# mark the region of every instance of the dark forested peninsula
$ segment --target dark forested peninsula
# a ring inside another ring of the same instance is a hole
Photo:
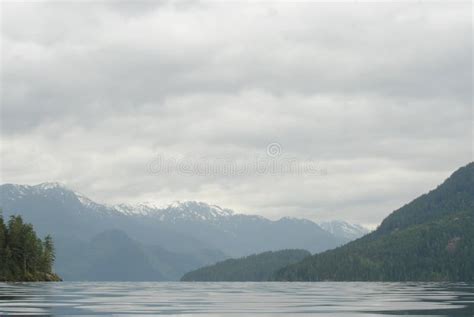
[[[46,236],[43,240],[37,237],[32,225],[24,222],[21,216],[11,216],[6,224],[3,217],[0,213],[0,281],[6,282],[27,281],[60,281],[61,279],[53,272],[52,268],[55,257],[54,246],[51,236]]]

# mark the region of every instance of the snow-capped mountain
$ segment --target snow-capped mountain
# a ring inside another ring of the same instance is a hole
[[[130,219],[145,218],[171,225],[196,224],[204,224],[223,227],[221,229],[228,231],[247,221],[263,224],[287,224],[313,227],[317,231],[323,230],[341,240],[351,240],[366,234],[368,230],[359,225],[349,223],[339,220],[324,222],[317,224],[310,220],[290,217],[284,217],[277,221],[272,221],[260,216],[239,214],[229,209],[196,201],[175,202],[165,206],[161,206],[148,202],[136,204],[127,204],[109,205],[97,203],[83,195],[69,189],[63,184],[56,182],[52,183],[44,183],[32,186],[26,185],[7,184],[1,185],[1,205],[8,208],[10,204],[30,202],[40,200],[44,203],[53,204],[54,209],[62,209],[69,214],[73,213],[103,218],[105,215],[113,218]]]
[[[86,248],[82,245],[93,240],[96,236],[108,230],[120,230],[139,244],[154,246],[163,252],[169,252],[171,267],[178,267],[178,263],[187,262],[186,268],[191,269],[229,257],[238,257],[270,250],[293,249],[304,249],[316,253],[342,245],[355,237],[355,230],[350,231],[351,226],[347,224],[343,230],[335,230],[333,226],[326,230],[311,220],[286,217],[275,221],[260,216],[242,214],[217,206],[195,201],[176,202],[166,206],[157,206],[151,203],[110,205],[98,203],[58,183],[45,183],[34,186],[6,184],[0,186],[0,206],[5,217],[14,214],[21,214],[26,221],[32,223],[39,235],[52,234],[58,244],[58,264],[60,273],[68,270],[69,279],[86,274],[76,272],[79,268],[74,262],[78,255],[77,250]],[[176,272],[169,276],[178,276]]]
[[[349,240],[354,240],[361,237],[366,234],[370,232],[368,229],[360,225],[356,224],[351,224],[347,222],[339,220],[334,220],[332,221],[320,222],[319,225],[325,230],[337,236],[343,237]]]
[[[201,202],[192,201],[180,202],[178,201],[165,206],[158,206],[153,203],[125,204],[120,204],[110,207],[117,211],[130,216],[137,216],[137,215],[157,218],[162,221],[173,223],[179,221],[197,221],[214,222],[220,218],[233,216],[235,213],[229,209],[224,209],[215,205],[211,205]]]
[[[63,189],[66,187],[62,184],[55,182],[50,183],[44,183],[33,186],[26,185],[8,184],[2,185],[2,189],[5,194],[5,200],[12,200],[17,197],[21,197],[34,194],[37,195],[42,195],[44,196],[58,194],[62,196],[66,195],[66,196],[70,193],[67,191],[62,191],[64,190],[56,191],[59,189]]]
[[[189,236],[197,234],[189,226],[200,226],[205,225],[230,233],[235,237],[235,232],[248,223],[251,227],[256,223],[262,226],[274,225],[283,226],[299,226],[310,227],[316,232],[329,233],[327,239],[336,238],[340,243],[354,239],[366,234],[368,230],[358,225],[337,220],[317,224],[310,220],[290,217],[284,217],[275,222],[261,216],[238,214],[231,210],[202,202],[190,201],[180,202],[178,201],[165,206],[161,206],[148,202],[137,204],[127,204],[109,205],[97,203],[83,195],[71,190],[61,183],[53,183],[44,183],[32,186],[27,185],[5,184],[0,186],[1,202],[4,209],[11,209],[10,205],[19,205],[18,212],[22,209],[25,202],[38,203],[37,209],[41,209],[43,204],[53,205],[49,212],[59,209],[70,216],[75,215],[81,215],[87,217],[109,219],[130,219],[148,219],[148,221],[157,222],[178,228],[185,227]],[[25,209],[34,209],[33,205]],[[318,247],[312,251],[320,251]]]

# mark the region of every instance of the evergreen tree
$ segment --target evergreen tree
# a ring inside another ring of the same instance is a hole
[[[53,241],[51,236],[47,235],[44,240],[43,245],[43,250],[42,265],[42,269],[46,272],[51,273],[52,271],[52,267],[55,260],[55,251]]]
[[[24,223],[21,216],[11,216],[7,224],[5,224],[2,214],[0,212],[0,281],[29,281],[52,280],[60,280],[58,276],[51,272],[55,257],[53,239],[48,235],[43,241],[37,237],[32,225]]]

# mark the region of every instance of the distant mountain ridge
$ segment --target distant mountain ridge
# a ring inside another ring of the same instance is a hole
[[[78,248],[87,253],[95,237],[108,230],[119,230],[146,250],[147,258],[156,256],[150,255],[149,250],[158,247],[172,258],[181,257],[181,261],[188,261],[191,265],[174,265],[178,270],[169,274],[160,273],[164,279],[176,279],[187,271],[231,257],[239,257],[260,252],[285,249],[306,249],[313,253],[323,251],[346,243],[350,239],[326,231],[314,222],[304,219],[285,218],[273,221],[260,216],[239,214],[230,210],[200,202],[179,202],[163,207],[146,204],[129,205],[125,204],[113,206],[98,203],[58,183],[45,183],[34,186],[6,184],[0,186],[0,206],[6,216],[16,213],[21,214],[25,220],[34,224],[39,234],[51,233],[58,243],[58,259],[56,263],[56,271],[65,279],[92,279],[86,273],[90,263],[85,263],[81,266],[70,260],[78,256],[73,249]],[[172,261],[168,264],[173,267]]]
[[[181,281],[238,281],[242,282],[249,281],[268,281],[277,270],[294,263],[298,262],[312,254],[305,250],[282,250],[274,252],[270,251],[252,255],[236,259],[230,259],[186,273],[181,279]]]
[[[137,215],[158,217],[162,221],[175,221],[178,219],[184,219],[198,221],[214,221],[216,218],[233,216],[235,212],[229,209],[224,209],[215,205],[210,205],[202,202],[192,201],[180,202],[178,201],[165,206],[157,206],[152,203],[126,204],[119,204],[110,207],[127,215]]]
[[[49,182],[36,185],[28,185],[6,184],[0,185],[2,192],[2,200],[6,201],[13,198],[15,189],[20,197],[32,194],[33,193],[47,196],[52,194],[64,196],[69,196],[72,194],[84,207],[95,211],[99,213],[132,216],[137,216],[152,217],[164,222],[189,221],[194,221],[213,222],[220,218],[233,217],[233,216],[250,218],[268,221],[270,220],[262,216],[237,213],[230,209],[197,201],[186,201],[182,202],[178,201],[165,205],[159,205],[149,202],[130,204],[123,203],[114,205],[101,204],[95,202],[78,192],[70,190],[63,184],[56,182]],[[284,217],[275,221],[290,221],[315,224],[322,228],[328,232],[337,236],[340,232],[342,237],[346,236],[348,240],[369,233],[367,229],[359,225],[338,220],[316,223],[308,219],[291,217]],[[7,195],[12,195],[9,199]]]
[[[293,281],[319,281],[324,280],[347,281],[460,281],[465,282],[474,281],[474,162],[456,170],[444,183],[428,193],[423,195],[395,211],[384,220],[377,230],[344,246],[309,257],[300,262],[281,269],[274,276],[274,280]]]
[[[222,208],[216,205],[210,205],[202,202],[192,201],[181,202],[177,201],[163,206],[159,206],[153,203],[122,204],[110,205],[97,203],[78,192],[71,190],[62,183],[54,182],[48,182],[35,185],[1,184],[4,202],[15,198],[15,194],[19,197],[35,194],[45,196],[51,195],[70,196],[74,196],[84,207],[89,208],[95,211],[105,213],[118,213],[130,216],[145,216],[156,217],[163,221],[174,221],[178,219],[183,219],[205,221],[209,221],[216,218],[231,216],[236,213],[232,210]],[[6,194],[10,194],[10,197]]]

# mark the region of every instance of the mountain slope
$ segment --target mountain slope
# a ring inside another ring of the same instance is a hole
[[[428,193],[423,195],[389,215],[382,223],[377,231],[377,235],[386,234],[398,230],[402,230],[410,226],[424,223],[457,211],[468,210],[474,211],[474,163],[470,163],[454,172],[446,181],[433,190]]]
[[[433,280],[474,281],[474,164],[470,163],[458,170],[440,186],[431,192],[416,199],[388,216],[376,231],[344,246],[307,258],[300,262],[281,269],[272,277],[276,280],[305,281],[336,280],[421,281]]]
[[[129,237],[124,231],[116,230],[107,230],[95,236],[89,241],[67,241],[61,240],[57,248],[59,256],[56,260],[65,280],[113,281],[163,281],[178,280],[184,273],[203,265],[206,261],[201,258],[196,254],[182,254],[169,251],[157,245],[145,245]],[[210,254],[206,256],[212,257],[216,255]],[[216,259],[222,258],[220,254]]]
[[[211,266],[204,267],[188,273],[181,278],[181,281],[266,281],[279,269],[287,265],[300,261],[306,257],[310,256],[309,252],[305,250],[283,250],[281,251],[271,252],[271,251],[253,255],[237,259],[229,259]]]
[[[90,244],[90,247],[85,255],[89,261],[86,278],[87,280],[102,281],[115,281],[119,280],[128,281],[159,281],[167,279],[160,273],[160,269],[153,266],[145,249],[138,243],[129,238],[124,232],[117,230],[109,230],[102,233],[93,238]]]

